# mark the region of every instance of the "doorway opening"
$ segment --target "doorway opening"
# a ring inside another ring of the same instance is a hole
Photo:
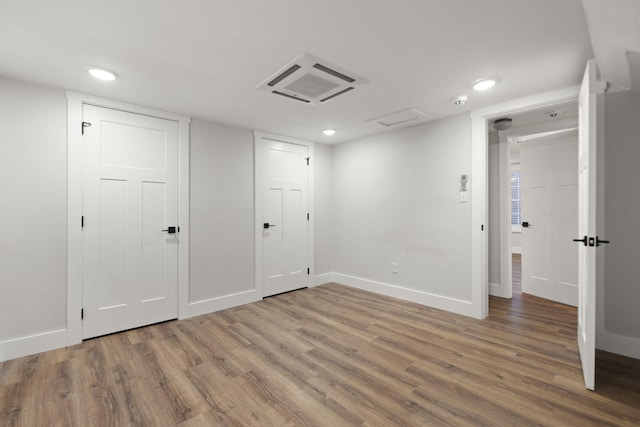
[[[489,294],[504,298],[512,298],[514,294],[523,292],[571,305],[577,305],[577,255],[575,246],[570,243],[577,230],[577,189],[577,146],[578,106],[576,101],[570,100],[550,106],[534,108],[525,112],[508,115],[513,125],[508,129],[495,130],[489,125],[488,172],[489,249],[488,270]]]

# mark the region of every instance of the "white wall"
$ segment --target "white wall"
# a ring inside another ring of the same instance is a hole
[[[314,151],[313,165],[314,175],[314,238],[315,242],[314,251],[314,272],[315,276],[321,276],[325,274],[333,272],[332,240],[330,234],[332,218],[332,196],[331,192],[332,182],[331,168],[332,162],[332,146],[321,144],[314,144]]]
[[[414,127],[385,133],[337,145],[333,149],[333,225],[331,229],[336,279],[352,285],[406,298],[470,315],[470,304],[462,303],[471,301],[471,253],[470,244],[471,204],[459,202],[460,174],[470,174],[471,162],[471,136],[469,115],[462,115]],[[398,263],[398,274],[391,273],[391,263]],[[473,192],[473,177],[469,185]]]
[[[3,227],[0,243],[0,360],[58,347],[65,345],[67,322],[67,258],[66,253],[67,225],[67,177],[66,96],[64,90],[47,88],[0,77],[0,143],[4,153],[0,158],[0,223]],[[191,121],[190,136],[191,147],[190,206],[191,216],[189,314],[194,315],[257,299],[254,280],[253,218],[254,212],[253,183],[253,132],[195,119]],[[315,151],[315,196],[316,274],[332,272],[331,240],[328,233],[331,217],[331,147],[318,145]]]
[[[66,328],[66,234],[67,213],[66,184],[66,102],[64,90],[54,90],[0,78],[0,144],[2,151],[0,158],[0,223],[2,228],[0,240],[0,342]]]
[[[624,352],[628,355],[640,358],[640,311],[637,306],[640,301],[640,281],[638,271],[640,256],[638,245],[640,241],[640,170],[637,165],[640,160],[640,96],[632,92],[606,93],[605,146],[605,238],[611,240],[611,244],[605,247],[604,326],[608,335],[604,344],[609,351]]]
[[[190,303],[209,300],[248,291],[254,289],[253,208],[253,131],[238,129],[195,119],[191,123],[191,154],[190,211],[191,215],[190,254]]]

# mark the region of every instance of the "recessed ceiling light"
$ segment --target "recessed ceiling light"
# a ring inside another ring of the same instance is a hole
[[[112,81],[116,79],[117,75],[113,72],[104,69],[96,68],[89,68],[88,71],[92,76],[100,80],[108,81]]]
[[[327,129],[323,131],[323,134],[327,136],[331,136],[335,135],[336,131],[333,129]]]
[[[489,89],[493,87],[497,83],[496,79],[491,78],[489,79],[482,79],[474,83],[473,88],[474,90],[479,91],[484,91]]]

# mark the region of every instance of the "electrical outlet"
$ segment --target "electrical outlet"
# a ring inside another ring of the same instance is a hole
[[[398,263],[393,263],[391,264],[392,270],[391,268],[392,273],[398,273]]]

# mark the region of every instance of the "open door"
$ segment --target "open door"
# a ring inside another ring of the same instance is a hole
[[[586,389],[595,390],[595,358],[596,306],[597,258],[600,254],[597,248],[600,243],[609,243],[598,239],[598,220],[597,215],[598,198],[597,190],[598,184],[597,173],[598,139],[601,116],[598,112],[598,94],[603,93],[606,84],[596,81],[597,75],[596,60],[590,60],[587,64],[579,96],[579,223],[578,227],[580,238],[573,240],[580,243],[579,250],[579,268],[578,333],[577,337]]]

